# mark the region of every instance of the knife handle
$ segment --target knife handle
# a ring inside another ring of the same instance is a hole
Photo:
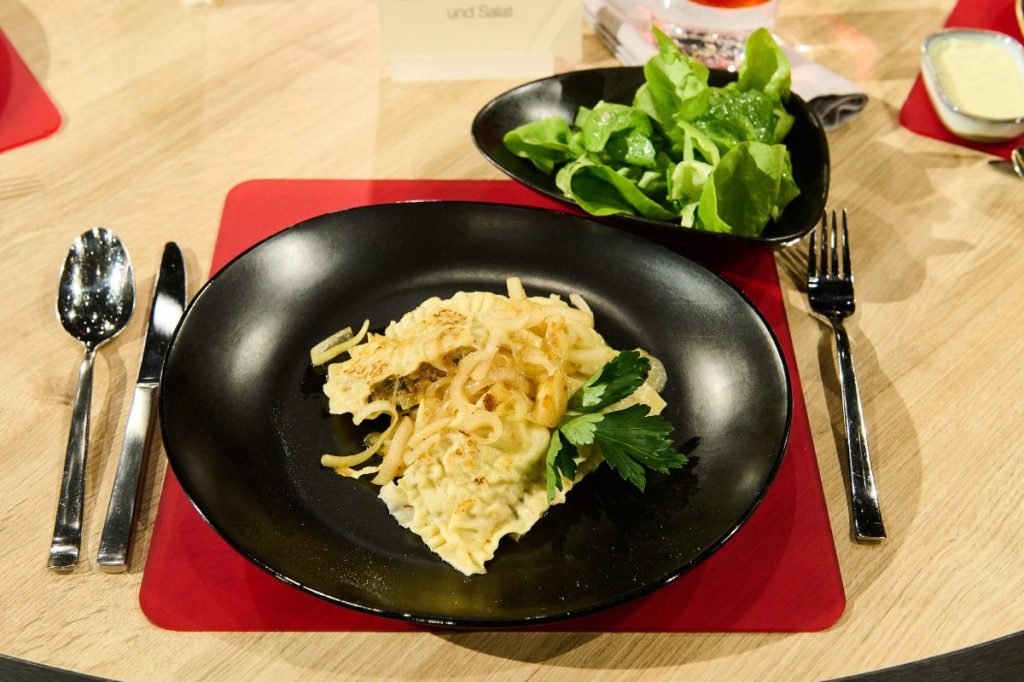
[[[154,399],[158,383],[137,384],[134,392],[118,466],[99,546],[97,563],[101,571],[114,573],[127,571],[128,553],[135,514],[141,491],[140,480],[155,403]]]

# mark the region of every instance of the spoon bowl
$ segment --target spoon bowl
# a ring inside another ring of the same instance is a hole
[[[103,228],[94,228],[76,238],[69,251],[62,270],[58,293],[57,306],[58,316],[66,331],[86,346],[97,347],[115,336],[129,321],[133,311],[135,295],[133,272],[128,254],[119,239],[111,232]]]
[[[67,332],[86,347],[79,373],[60,493],[48,566],[52,570],[68,570],[77,565],[80,550],[91,399],[93,361],[98,348],[115,336],[126,326],[134,310],[135,294],[134,275],[129,256],[121,241],[110,231],[103,228],[91,228],[73,241],[62,268],[57,299],[57,313],[62,325]]]

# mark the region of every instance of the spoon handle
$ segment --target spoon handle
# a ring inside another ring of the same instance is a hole
[[[86,459],[88,447],[93,368],[95,348],[87,347],[80,369],[78,385],[76,390],[61,487],[48,566],[50,570],[65,571],[74,568],[78,562],[81,541],[84,498]]]

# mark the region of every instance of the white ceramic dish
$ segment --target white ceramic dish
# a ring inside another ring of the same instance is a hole
[[[950,93],[950,76],[937,66],[936,57],[939,48],[950,41],[974,41],[993,46],[1005,52],[1015,64],[1020,87],[1024,89],[1024,48],[1018,41],[1002,33],[987,30],[954,28],[937,32],[927,37],[922,44],[921,53],[923,80],[934,107],[942,122],[953,134],[970,140],[982,142],[993,142],[1009,140],[1024,134],[1024,108],[1014,117],[990,117],[971,112],[971,102],[958,102]],[[1001,83],[1000,87],[1015,86],[1011,83]],[[987,74],[979,74],[979,79]]]

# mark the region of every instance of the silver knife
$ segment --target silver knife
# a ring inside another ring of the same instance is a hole
[[[185,269],[181,251],[174,242],[165,245],[159,274],[157,278],[147,334],[117,470],[98,551],[98,563],[100,570],[113,573],[127,571],[128,552],[136,509],[141,491],[140,481],[162,367],[174,331],[184,309],[186,297]]]

